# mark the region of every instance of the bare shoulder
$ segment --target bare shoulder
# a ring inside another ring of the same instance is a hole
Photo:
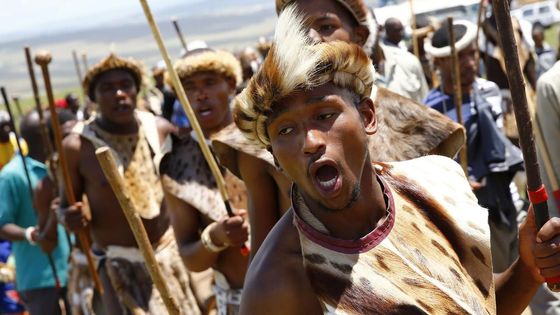
[[[62,142],[62,145],[66,152],[67,151],[79,151],[82,147],[82,139],[80,135],[76,133],[71,133],[65,137]]]
[[[247,171],[264,174],[268,165],[266,162],[253,155],[241,151],[237,151],[237,155],[240,171],[245,170]]]
[[[248,271],[243,292],[241,314],[300,314],[304,315],[321,314],[322,310],[305,273],[301,252],[298,233],[292,222],[292,211],[288,211],[280,220],[263,243],[251,264]]]

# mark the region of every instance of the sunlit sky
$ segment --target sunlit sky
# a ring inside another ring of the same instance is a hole
[[[26,37],[63,31],[79,30],[104,23],[127,23],[118,18],[126,19],[143,13],[138,0],[0,0],[0,42],[9,41]],[[150,0],[150,7],[155,11],[179,3],[204,1],[202,0]]]

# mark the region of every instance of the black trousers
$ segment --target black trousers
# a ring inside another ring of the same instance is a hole
[[[63,315],[59,302],[63,303],[66,310],[66,314],[70,314],[71,309],[66,297],[67,292],[66,287],[59,289],[52,287],[45,288],[41,288],[23,291],[19,292],[21,298],[30,315]]]

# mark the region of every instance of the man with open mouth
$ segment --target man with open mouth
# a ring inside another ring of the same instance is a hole
[[[274,43],[261,69],[236,99],[234,117],[237,125],[247,138],[270,151],[279,167],[294,182],[291,194],[292,207],[280,220],[266,239],[250,265],[242,297],[241,314],[470,314],[521,313],[545,277],[558,276],[560,249],[552,242],[560,233],[557,220],[548,221],[538,233],[539,244],[532,211],[520,229],[520,257],[502,274],[494,275],[492,269],[487,211],[479,206],[466,178],[459,165],[451,159],[438,156],[428,156],[401,162],[379,163],[368,149],[368,141],[375,138],[379,127],[374,104],[370,97],[374,88],[374,70],[368,57],[359,46],[342,42],[314,43],[306,35],[303,20],[294,7],[287,7],[279,17]]]
[[[462,127],[438,112],[405,97],[392,92],[385,88],[377,88],[371,96],[376,108],[379,125],[379,133],[369,141],[369,150],[381,161],[397,161],[414,158],[428,154],[439,154],[452,157],[464,143],[465,135]],[[271,154],[265,150],[248,142],[241,134],[236,126],[228,126],[213,137],[213,147],[222,164],[243,180],[247,187],[249,200],[249,214],[251,229],[251,246],[253,256],[279,219],[290,208],[290,193],[291,181],[283,174],[277,170]],[[344,41],[358,45],[369,55],[372,51],[372,45],[377,42],[377,27],[369,10],[363,0],[276,0],[276,9],[279,14],[290,4],[297,4],[306,20],[305,31],[316,42]],[[409,82],[417,80],[409,78]]]
[[[248,239],[249,234],[248,223],[244,217],[246,213],[246,191],[244,183],[225,169],[223,173],[230,201],[236,215],[229,218],[215,180],[198,144],[194,132],[187,128],[182,128],[177,137],[173,137],[172,147],[163,157],[160,169],[167,204],[183,261],[190,271],[199,272],[212,270],[214,280],[212,290],[216,297],[216,303],[219,315],[233,315],[238,313],[242,289],[249,258],[241,254],[240,248]],[[236,91],[236,87],[242,83],[242,70],[239,62],[231,53],[204,48],[190,51],[180,60],[174,66],[198,121],[207,140],[226,126],[234,123],[230,105]],[[203,302],[213,295],[200,289],[199,299]]]
[[[84,79],[83,86],[90,99],[98,105],[98,114],[84,123],[79,123],[63,141],[63,147],[66,153],[68,166],[77,204],[69,205],[62,189],[60,213],[67,227],[73,231],[78,231],[88,227],[93,241],[92,248],[97,259],[100,278],[104,288],[103,303],[108,314],[121,314],[140,310],[148,314],[161,314],[167,312],[162,298],[152,282],[142,255],[122,210],[96,158],[95,149],[105,146],[109,147],[123,176],[126,189],[135,208],[141,218],[154,251],[157,262],[165,277],[170,291],[179,304],[181,314],[201,314],[190,286],[189,275],[180,258],[167,211],[163,202],[163,192],[157,171],[160,149],[168,135],[176,129],[163,118],[157,118],[150,113],[136,110],[137,98],[142,79],[142,71],[137,61],[111,54],[89,70]],[[82,206],[83,195],[87,196],[90,212],[85,211]]]

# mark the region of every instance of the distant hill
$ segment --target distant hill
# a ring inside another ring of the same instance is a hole
[[[161,59],[152,35],[143,15],[138,14],[124,19],[84,30],[75,31],[69,30],[57,34],[40,36],[7,42],[0,45],[0,84],[5,85],[11,95],[26,97],[31,95],[30,86],[23,50],[24,45],[29,45],[34,53],[42,49],[50,51],[54,57],[51,66],[51,73],[54,89],[68,89],[79,85],[72,57],[72,50],[76,50],[79,54],[86,53],[89,67],[113,50],[121,56],[130,56],[141,59],[148,69]],[[206,41],[210,46],[234,51],[256,43],[260,36],[269,36],[273,33],[276,17],[273,1],[257,0],[212,0],[189,4],[180,4],[154,13],[168,49],[173,56],[178,56],[180,49],[180,43],[171,24],[171,16],[177,17],[187,41],[198,39]],[[40,75],[38,67],[34,71]],[[39,75],[38,80],[42,84],[42,79]]]
[[[119,55],[141,59],[149,70],[161,57],[142,12],[117,12],[118,17],[112,17],[116,14],[111,8],[106,8],[112,15],[103,15],[93,16],[76,29],[65,29],[58,26],[55,34],[50,33],[5,42],[0,39],[0,85],[5,85],[11,95],[17,95],[22,98],[31,97],[30,84],[23,49],[28,44],[34,53],[43,49],[52,52],[53,60],[50,67],[53,88],[58,91],[75,89],[79,84],[72,57],[72,50],[76,50],[79,55],[86,53],[89,67],[96,63],[111,51],[115,51]],[[171,24],[171,18],[176,16],[187,40],[205,40],[211,47],[236,51],[255,44],[260,36],[269,36],[273,34],[276,17],[274,0],[201,0],[199,1],[188,1],[153,12],[168,49],[173,56],[178,56],[180,51],[180,43]],[[35,71],[38,78],[40,93],[44,96],[39,68],[35,67]],[[376,0],[365,0],[366,4],[372,6]],[[82,76],[85,72],[82,65]]]

